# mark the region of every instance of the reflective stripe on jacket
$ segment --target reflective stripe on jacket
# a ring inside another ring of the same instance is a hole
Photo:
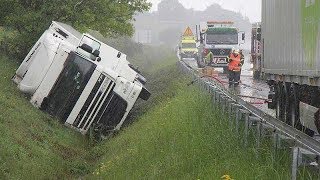
[[[231,71],[241,71],[241,67],[243,63],[243,60],[241,54],[237,54],[237,56],[236,56],[232,53],[231,53],[228,58],[229,66],[228,64],[228,69]]]

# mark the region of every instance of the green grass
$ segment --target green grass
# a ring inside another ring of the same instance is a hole
[[[227,128],[228,124],[227,120],[217,108],[211,104],[207,94],[202,93],[193,87],[188,87],[184,82],[180,84],[175,97],[166,101],[147,113],[135,124],[121,132],[121,134],[105,143],[102,147],[108,151],[108,156],[104,157],[100,165],[96,170],[89,178],[104,179],[207,179],[220,179],[221,176],[227,174],[236,179],[289,179],[289,168],[287,163],[282,167],[274,166],[271,149],[267,147],[261,151],[260,159],[255,157],[256,151],[253,147],[243,148],[239,142],[240,138]],[[280,162],[283,162],[287,158],[280,158]]]
[[[0,91],[0,154],[0,179],[6,178],[19,179],[36,179],[54,177],[65,177],[81,171],[83,164],[78,162],[80,155],[86,153],[87,149],[87,143],[86,138],[64,126],[44,113],[34,108],[23,95],[19,92],[14,84],[11,80],[11,77],[14,73],[17,65],[4,57],[0,57],[0,82],[1,86]],[[88,172],[80,172],[84,174]]]

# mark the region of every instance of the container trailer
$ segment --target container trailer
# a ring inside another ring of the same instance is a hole
[[[276,109],[276,114],[278,118],[299,129],[304,130],[311,135],[318,134],[320,127],[320,118],[319,114],[320,102],[320,7],[320,0],[262,0],[262,43],[263,49],[262,68],[262,72],[266,79],[270,87],[269,99],[273,99],[269,104],[270,108]]]

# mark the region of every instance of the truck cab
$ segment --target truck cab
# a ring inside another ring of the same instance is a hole
[[[228,55],[231,53],[232,49],[240,49],[240,45],[244,43],[245,35],[244,33],[240,33],[237,28],[233,27],[233,22],[210,21],[210,22],[200,24],[200,42],[199,53],[201,56],[198,63],[204,66],[220,67],[226,69],[228,65],[227,60]],[[205,59],[209,52],[212,52],[214,57],[213,60],[207,63]],[[241,35],[241,37],[238,36]]]
[[[109,46],[99,41],[88,34],[82,34],[78,32],[70,26],[57,22],[53,22],[36,43],[24,60],[14,75],[13,80],[21,91],[31,96],[30,102],[36,107],[60,119],[61,122],[77,130],[85,135],[91,127],[99,131],[101,135],[106,135],[111,131],[119,130],[122,124],[138,98],[146,100],[150,97],[150,92],[143,86],[146,82],[145,78],[134,69],[126,59],[125,55]]]

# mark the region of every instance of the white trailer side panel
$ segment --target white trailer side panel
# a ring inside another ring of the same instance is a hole
[[[315,85],[320,86],[320,34],[320,0],[262,0],[262,34],[264,50],[263,55],[263,68],[262,70],[268,80],[278,80],[290,82],[295,82],[301,84]]]

